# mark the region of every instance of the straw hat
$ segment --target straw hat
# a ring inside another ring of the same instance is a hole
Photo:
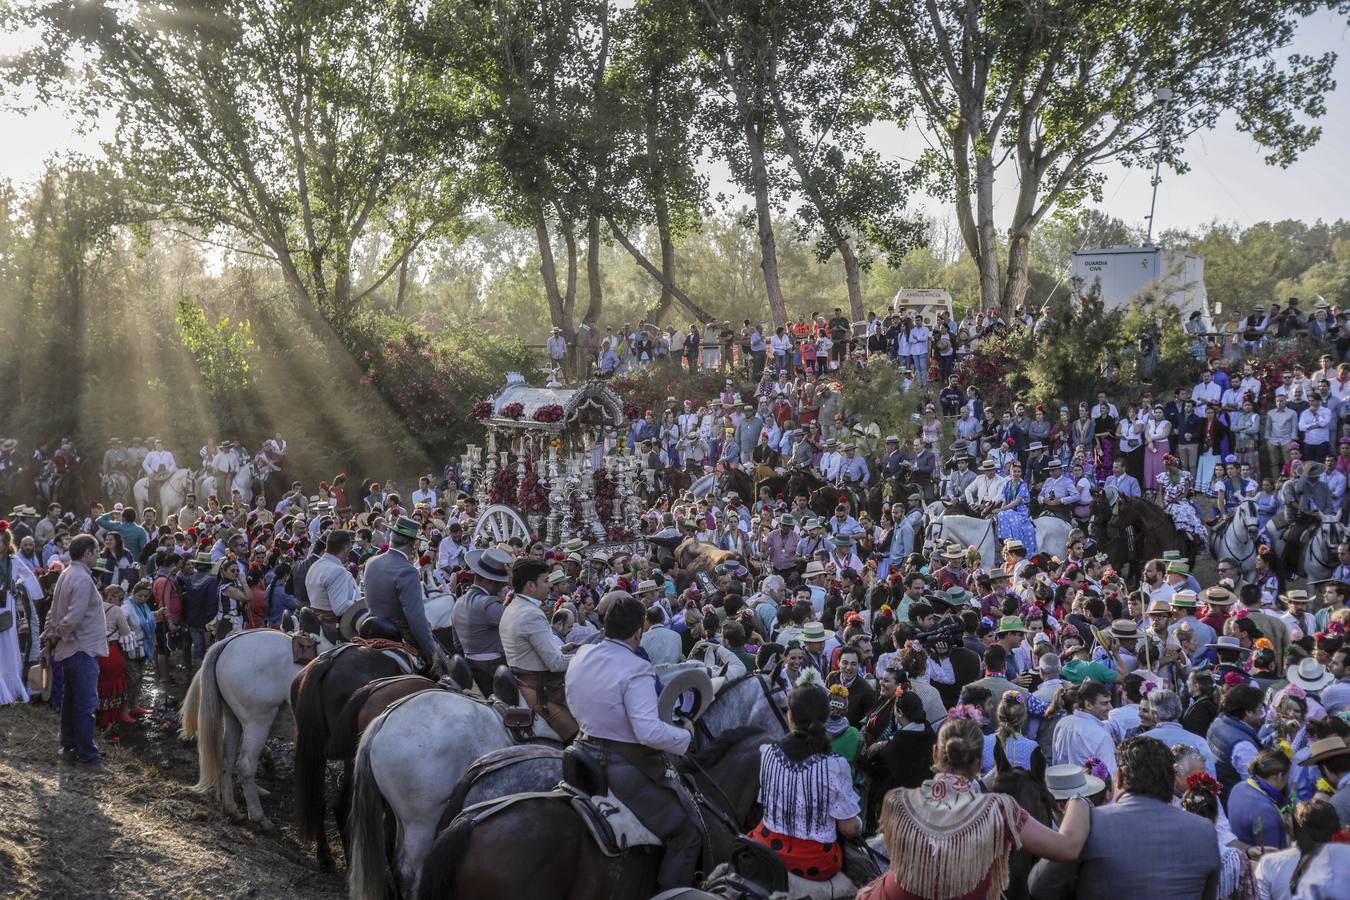
[[[1350,746],[1342,736],[1334,735],[1312,742],[1309,746],[1309,757],[1299,764],[1303,766],[1314,766],[1332,758],[1350,754]]]
[[[823,642],[828,639],[828,634],[822,623],[818,622],[808,622],[804,624],[801,639],[805,642]]]
[[[1235,601],[1235,595],[1227,589],[1219,585],[1215,585],[1208,588],[1202,592],[1201,597],[1205,602],[1211,606],[1225,606],[1232,605]]]

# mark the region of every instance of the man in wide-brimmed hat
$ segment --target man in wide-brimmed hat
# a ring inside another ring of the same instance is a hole
[[[1336,808],[1342,827],[1350,827],[1350,747],[1345,738],[1338,735],[1332,735],[1310,743],[1308,748],[1309,756],[1299,764],[1303,766],[1318,766],[1323,778],[1335,789],[1330,803]]]
[[[451,616],[451,623],[474,677],[474,682],[483,696],[490,696],[494,671],[506,661],[498,631],[504,609],[499,591],[509,582],[513,556],[491,545],[488,549],[475,549],[464,554],[464,563],[474,575],[474,582],[459,599]]]
[[[371,617],[388,621],[397,629],[405,643],[416,646],[423,664],[436,673],[443,674],[449,671],[449,656],[434,637],[426,618],[418,561],[419,551],[420,527],[416,520],[400,515],[389,528],[389,549],[366,563],[364,575],[365,600]],[[500,620],[500,603],[493,623],[494,639],[496,622]],[[456,627],[456,634],[462,638],[463,633]],[[500,642],[495,645],[500,656]]]

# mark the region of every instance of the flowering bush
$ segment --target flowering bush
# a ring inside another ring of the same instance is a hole
[[[537,409],[532,415],[532,419],[539,422],[548,423],[558,422],[562,419],[564,411],[562,406],[557,404],[548,404]]]
[[[1283,375],[1299,366],[1309,375],[1319,368],[1318,361],[1323,349],[1305,338],[1294,342],[1282,341],[1265,349],[1255,357],[1249,359],[1253,367],[1254,376],[1260,381],[1266,394],[1263,398],[1268,403],[1271,399],[1270,394],[1281,382]]]
[[[697,407],[718,396],[723,387],[724,378],[716,374],[698,374],[676,373],[664,367],[658,366],[627,377],[613,380],[610,385],[625,403],[625,414],[631,419],[640,417],[645,409],[655,410],[658,418],[667,405],[667,397],[674,397],[677,409],[682,408],[683,401],[688,399]],[[749,396],[748,386],[740,386],[742,396]]]
[[[506,418],[515,419],[519,419],[523,415],[524,409],[523,404],[519,402],[513,402],[503,407],[501,411],[501,416]]]
[[[480,400],[473,405],[472,414],[475,419],[482,421],[488,418],[492,413],[492,405],[490,401],[486,400]]]
[[[516,341],[464,331],[437,336],[403,323],[384,321],[373,326],[384,337],[359,356],[365,373],[362,381],[374,387],[407,429],[406,437],[414,446],[435,454],[445,453],[481,436],[480,417],[490,415],[490,406],[485,399],[469,407],[461,398],[489,396],[502,388],[507,371],[532,372],[533,355]]]

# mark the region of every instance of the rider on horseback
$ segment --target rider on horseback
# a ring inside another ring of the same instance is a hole
[[[153,442],[153,450],[146,454],[141,466],[149,479],[152,487],[157,487],[169,479],[179,469],[171,452],[164,449],[163,441],[157,438]]]
[[[1302,475],[1287,490],[1288,501],[1285,506],[1286,513],[1291,519],[1287,528],[1283,553],[1286,570],[1292,572],[1301,568],[1301,539],[1308,529],[1320,523],[1322,513],[1334,513],[1338,511],[1330,490],[1322,479],[1325,469],[1322,463],[1310,462],[1304,466]]]
[[[565,680],[567,704],[583,730],[577,744],[604,769],[607,786],[666,847],[656,881],[660,891],[692,884],[703,840],[692,805],[670,768],[667,755],[684,755],[692,740],[692,725],[682,728],[663,722],[658,713],[655,669],[638,651],[646,614],[642,602],[625,592],[615,592],[601,599],[609,602],[603,619],[605,641],[582,647],[569,666]]]
[[[1079,489],[1073,479],[1063,473],[1063,465],[1059,458],[1052,458],[1047,465],[1048,476],[1039,493],[1041,512],[1072,522],[1072,508],[1079,503]]]

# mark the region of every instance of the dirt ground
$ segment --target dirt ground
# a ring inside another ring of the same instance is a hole
[[[97,770],[65,763],[56,757],[58,721],[51,709],[17,705],[0,708],[0,898],[127,898],[340,897],[346,893],[343,877],[322,872],[298,842],[290,799],[290,744],[283,737],[269,742],[272,764],[260,771],[259,784],[272,793],[262,801],[277,830],[267,833],[226,819],[219,809],[191,790],[197,770],[195,745],[176,738],[178,685],[170,698],[149,694],[141,703],[159,703],[145,725],[124,727],[121,745],[113,746],[100,739],[105,764]],[[288,707],[278,716],[290,720]]]

